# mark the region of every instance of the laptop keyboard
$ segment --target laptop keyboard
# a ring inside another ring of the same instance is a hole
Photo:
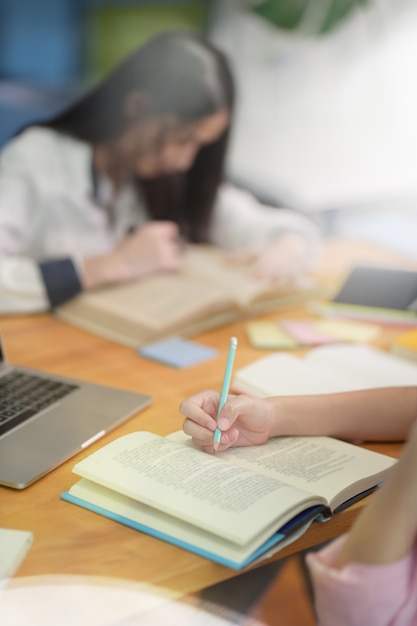
[[[35,375],[12,371],[4,376],[0,377],[0,435],[23,422],[29,418],[53,404],[71,392],[78,388],[77,385],[68,384],[40,377]]]

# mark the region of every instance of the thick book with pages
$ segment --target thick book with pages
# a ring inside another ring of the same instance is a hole
[[[300,536],[315,519],[326,519],[368,493],[385,479],[396,460],[353,444],[327,437],[282,437],[272,439],[264,445],[236,448],[211,456],[194,447],[182,432],[163,437],[147,432],[135,432],[117,439],[75,465],[72,471],[82,478],[60,497],[65,500],[231,568],[240,569],[269,556]]]
[[[315,286],[307,288],[281,288],[272,282],[251,277],[247,267],[230,265],[220,251],[209,246],[187,246],[182,271],[157,275],[133,282],[82,294],[56,309],[55,314],[63,320],[119,342],[134,347],[172,335],[192,335],[236,320],[251,315],[291,306],[310,297],[316,297],[322,290]]]

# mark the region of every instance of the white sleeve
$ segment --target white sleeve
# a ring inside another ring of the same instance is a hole
[[[45,287],[38,265],[34,260],[28,258],[16,257],[0,254],[0,314],[29,313],[44,311],[48,310],[50,306]]]
[[[20,250],[24,249],[27,230],[29,226],[28,212],[30,191],[30,185],[22,178],[13,178],[1,173],[0,178],[0,314],[43,311],[49,309],[49,303],[44,284],[37,262],[33,259],[21,255]]]
[[[295,233],[305,237],[310,244],[312,258],[317,256],[321,246],[321,238],[319,229],[312,221],[305,216],[292,210],[273,207],[259,203],[251,193],[224,183],[220,188],[218,193],[210,235],[210,239],[213,244],[225,249],[236,250],[261,244],[288,233]]]
[[[0,176],[0,314],[15,313],[26,313],[48,310],[49,303],[39,267],[35,260],[20,255],[20,250],[24,250],[26,241],[27,231],[30,226],[28,212],[30,204],[30,184],[23,176],[13,175],[13,168],[3,161]]]
[[[37,181],[39,177],[50,179],[52,188],[56,177],[49,175],[54,158],[44,137],[34,130],[26,137],[21,136],[10,142],[3,150],[0,156],[0,314],[37,312],[46,310],[77,294],[81,288],[76,260],[64,254],[58,258],[45,258],[45,233],[49,227],[49,222],[45,207],[45,198],[40,191]]]

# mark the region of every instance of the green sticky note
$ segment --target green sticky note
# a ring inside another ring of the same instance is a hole
[[[278,326],[277,322],[261,321],[259,322],[255,321],[246,324],[245,328],[248,339],[252,346],[261,349],[291,349],[299,346],[298,342]]]

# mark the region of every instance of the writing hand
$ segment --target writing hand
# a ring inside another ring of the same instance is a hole
[[[176,271],[181,267],[182,259],[182,246],[177,225],[171,222],[163,221],[159,222],[149,222],[122,240],[110,254],[94,257],[84,260],[82,278],[84,289],[89,289],[111,283],[121,283],[159,273]]]
[[[178,270],[181,264],[182,256],[178,226],[174,223],[161,221],[148,223],[124,239],[113,252],[114,262],[122,267],[125,279],[138,278],[157,273]]]
[[[232,446],[246,446],[264,443],[269,438],[273,421],[273,408],[267,399],[240,394],[235,396],[231,395],[221,411],[217,424],[222,431],[222,436],[218,451],[224,450]],[[185,433],[191,436],[194,444],[209,453],[213,453],[213,433],[216,427],[216,418],[220,394],[211,390],[205,390],[194,395],[181,402],[179,410],[186,418],[183,423],[183,429]]]

